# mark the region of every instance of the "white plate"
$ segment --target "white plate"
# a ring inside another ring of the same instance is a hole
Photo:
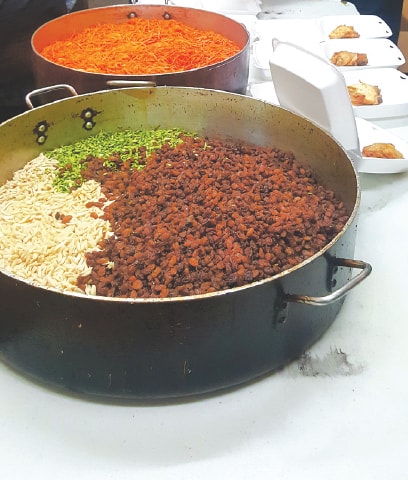
[[[405,63],[405,59],[400,49],[393,42],[388,39],[378,38],[373,39],[340,39],[326,41],[323,45],[323,52],[325,56],[329,61],[334,53],[340,51],[346,51],[358,53],[365,53],[368,58],[368,65],[356,67],[351,66],[337,67],[341,70],[350,70],[385,67],[397,67]]]
[[[362,157],[357,168],[360,173],[382,174],[399,173],[408,171],[408,145],[404,140],[382,128],[378,127],[367,121],[361,118],[356,118],[356,123],[361,149],[365,146],[378,142],[391,143],[404,155],[404,159],[389,159]]]
[[[386,22],[376,15],[339,15],[337,16],[325,16],[317,19],[321,32],[322,40],[329,40],[329,34],[337,27],[341,25],[353,26],[360,36],[359,38],[387,38],[392,35],[392,31]]]
[[[355,115],[366,119],[373,118],[381,118],[408,115],[408,76],[394,68],[380,68],[376,69],[364,69],[349,71],[342,70],[347,85],[353,85],[360,81],[371,85],[375,85],[380,88],[383,101],[380,105],[373,105],[353,106]]]

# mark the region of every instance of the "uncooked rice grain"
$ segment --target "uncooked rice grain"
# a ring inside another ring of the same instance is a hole
[[[98,242],[112,234],[109,222],[98,217],[104,213],[98,206],[86,207],[87,202],[99,202],[104,196],[101,191],[100,184],[92,180],[88,181],[70,194],[57,192],[53,186],[57,162],[42,155],[26,164],[24,168],[15,172],[13,178],[0,187],[0,262],[0,270],[18,276],[35,285],[54,288],[63,291],[84,292],[77,287],[77,275],[86,275],[90,269],[86,263],[85,256],[86,252],[98,249]],[[65,214],[73,217],[66,224],[61,220]],[[87,293],[94,293],[91,285]]]

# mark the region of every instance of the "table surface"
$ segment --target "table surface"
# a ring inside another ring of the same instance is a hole
[[[361,175],[362,195],[355,258],[372,263],[372,275],[349,294],[334,324],[304,357],[277,373],[231,392],[192,402],[158,406],[99,403],[60,394],[32,383],[0,362],[0,452],[2,477],[8,480],[28,478],[54,479],[178,479],[203,479],[228,477],[234,479],[353,479],[366,480],[401,479],[406,477],[404,461],[407,446],[408,416],[405,411],[408,403],[408,384],[406,380],[408,323],[406,302],[408,262],[406,239],[408,235],[408,173],[389,175]],[[374,122],[408,140],[408,117]]]

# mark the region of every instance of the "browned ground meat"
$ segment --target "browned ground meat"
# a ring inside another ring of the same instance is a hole
[[[117,158],[118,172],[104,168],[102,159],[90,161],[84,177],[100,180],[105,195],[116,202],[105,208],[105,218],[111,222],[114,235],[101,244],[101,250],[90,253],[86,259],[93,268],[91,276],[79,278],[79,286],[84,289],[86,284],[94,284],[98,295],[124,297],[165,297],[184,296],[217,291],[246,284],[275,275],[299,263],[325,246],[343,227],[349,216],[343,204],[335,199],[333,192],[326,190],[314,180],[309,172],[297,165],[292,153],[249,145],[223,143],[217,140],[186,138],[184,143],[174,149],[164,146],[151,157],[142,171],[132,171]]]

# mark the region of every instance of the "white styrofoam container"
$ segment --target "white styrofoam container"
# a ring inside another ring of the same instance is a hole
[[[282,41],[287,41],[304,46],[305,42],[309,44],[312,42],[317,43],[329,40],[329,35],[338,25],[346,25],[353,26],[360,36],[359,38],[387,38],[391,36],[392,32],[389,26],[380,17],[373,15],[336,15],[332,16],[324,16],[319,18],[307,19],[302,18],[292,19],[282,19],[260,20],[256,20],[255,31],[259,38],[267,40],[273,38],[277,38]]]
[[[286,38],[282,35],[278,37],[263,38],[256,39],[253,43],[253,56],[254,64],[258,69],[267,71],[269,75],[270,66],[269,64],[270,58],[273,52],[273,41],[277,40],[290,43],[306,49],[310,52],[324,57],[324,52],[322,48],[322,44],[309,39],[305,41],[302,36],[296,37],[293,39],[293,35],[289,41],[289,37]]]
[[[316,21],[320,29],[321,34],[321,38],[323,41],[330,40],[329,35],[338,25],[345,25],[354,27],[355,31],[359,33],[360,37],[358,38],[389,38],[392,34],[392,30],[384,20],[375,15],[337,15],[333,16],[325,16],[318,19]]]
[[[360,39],[339,39],[326,41],[322,44],[323,54],[329,61],[334,53],[340,51],[346,51],[358,53],[365,53],[368,58],[368,65],[352,67],[354,66],[335,67],[341,70],[347,70],[386,67],[392,67],[396,68],[406,62],[403,54],[399,48],[391,40],[382,38]]]
[[[402,139],[386,130],[376,126],[364,119],[360,118],[356,118],[356,123],[357,133],[361,147],[377,142],[382,142],[393,143],[398,150],[404,154],[405,159],[388,159],[361,157],[357,163],[357,169],[359,173],[384,174],[388,174],[399,173],[408,171],[408,144]],[[251,85],[250,90],[251,96],[260,100],[277,105],[280,104],[278,100],[273,82],[264,82]]]
[[[394,68],[374,68],[372,69],[365,69],[342,72],[347,85],[351,85],[356,84],[360,81],[371,85],[375,85],[380,88],[383,102],[378,105],[372,105],[352,106],[356,116],[367,119],[392,117],[399,116],[408,115],[408,76]]]
[[[360,118],[355,117],[348,93],[345,78],[340,71],[327,60],[296,45],[275,40],[273,53],[270,58],[270,68],[273,84],[273,90],[268,95],[275,96],[280,105],[311,120],[334,137],[345,149],[354,163],[357,171],[368,173],[397,173],[408,169],[408,145],[402,140]],[[362,158],[361,147],[376,142],[394,143],[395,147],[403,153],[406,158],[397,160]]]
[[[376,142],[385,143],[391,143],[404,155],[404,159],[390,159],[363,157],[359,160],[358,170],[360,173],[383,174],[389,174],[400,173],[408,171],[408,144],[401,138],[393,134],[386,130],[376,126],[366,120],[361,118],[357,118],[356,121],[361,148]]]
[[[270,58],[270,67],[272,79],[277,97],[281,106],[289,109],[315,122],[322,128],[333,135],[351,154],[359,155],[360,150],[354,114],[343,75],[331,64],[326,60],[296,45],[286,42],[275,41],[273,43],[273,52]]]
[[[272,43],[273,39],[294,44],[299,46],[330,61],[330,59],[335,52],[344,51],[367,54],[368,60],[368,65],[364,66],[353,66],[335,67],[343,71],[350,70],[387,67],[396,68],[405,63],[404,55],[395,43],[388,39],[384,38],[334,39],[320,42],[316,41],[316,36],[312,35],[307,38],[304,37],[300,25],[305,25],[300,23],[296,34],[280,26],[281,30],[276,28],[271,30],[268,35],[260,36],[254,43],[253,53],[255,66],[262,70],[269,70],[269,58],[273,50]]]

